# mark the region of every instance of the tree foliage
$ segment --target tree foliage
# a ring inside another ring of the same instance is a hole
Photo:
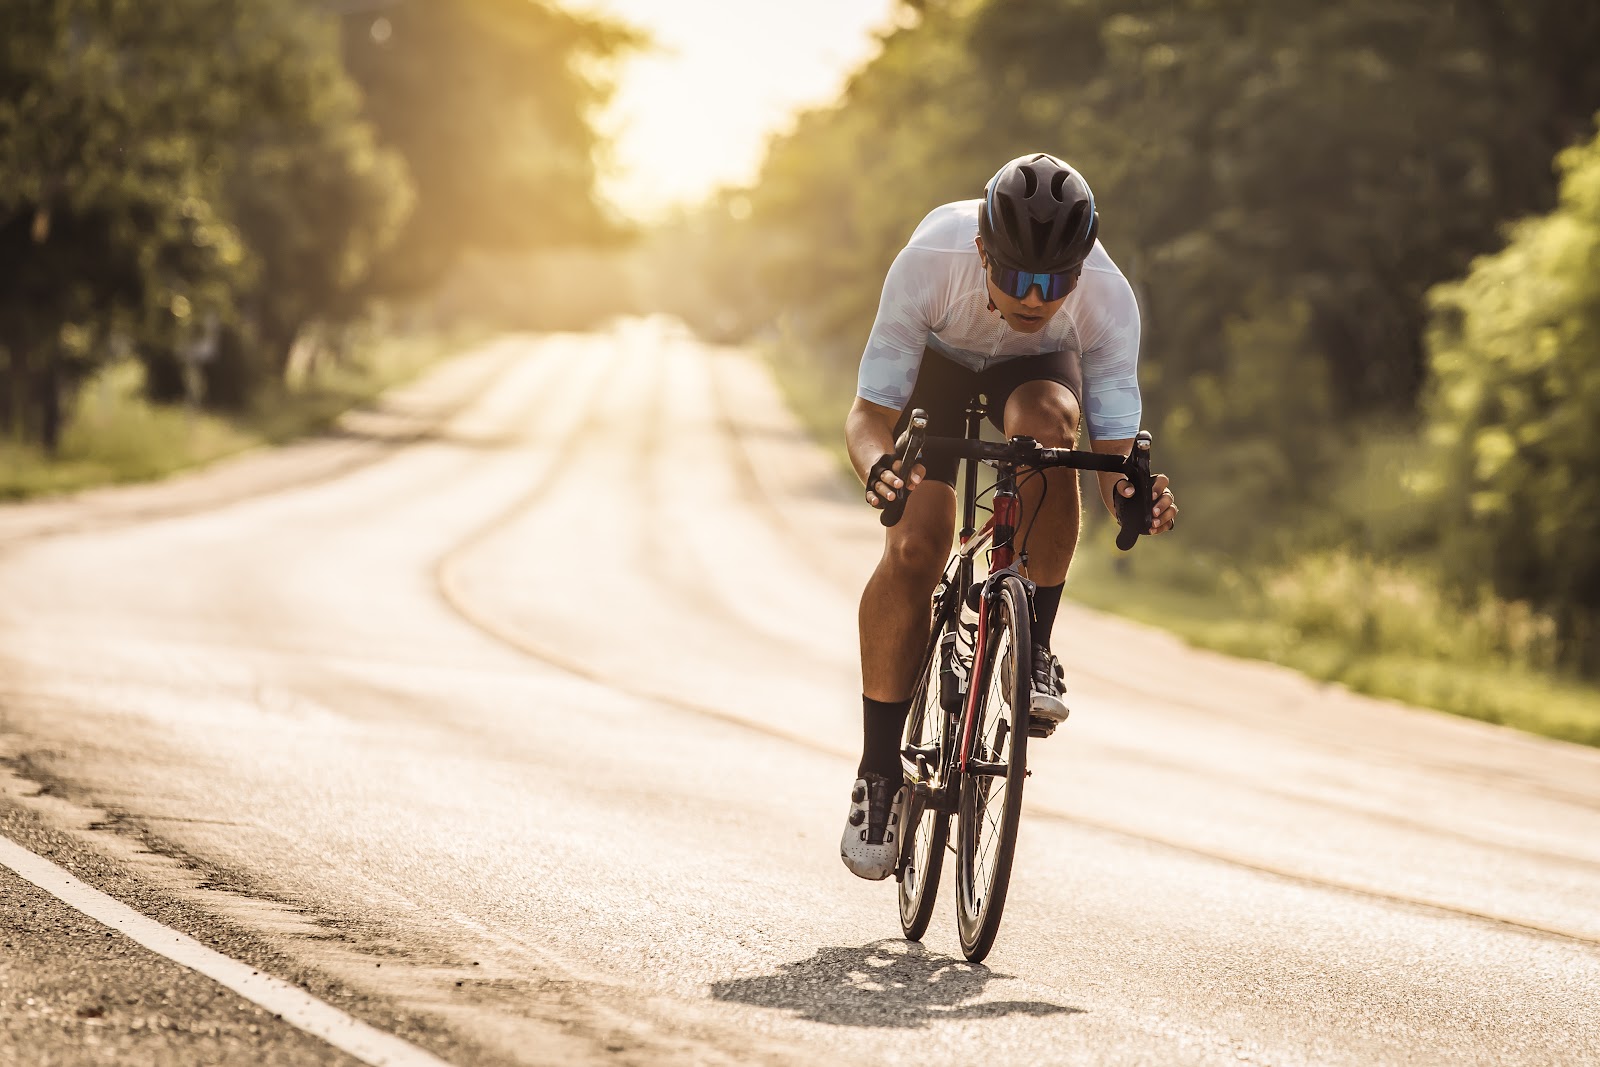
[[[759,182],[721,203],[749,202],[742,222],[725,213],[700,222],[721,253],[707,274],[722,319],[737,305],[746,333],[783,321],[841,378],[859,358],[887,265],[922,215],[939,202],[976,195],[999,162],[1028,150],[1052,150],[1085,170],[1103,211],[1102,238],[1139,293],[1146,324],[1141,373],[1152,430],[1185,449],[1164,448],[1165,463],[1204,453],[1204,471],[1236,522],[1212,527],[1217,543],[1242,544],[1240,485],[1306,494],[1349,442],[1348,426],[1373,415],[1413,421],[1426,382],[1427,291],[1496,246],[1504,221],[1551,206],[1555,192],[1548,164],[1600,103],[1600,7],[1555,0],[1338,0],[926,0],[914,27],[890,34],[879,57],[855,76],[839,106],[812,113],[772,146]],[[1272,457],[1277,477],[1254,478]]]
[[[366,113],[384,141],[403,154],[420,197],[396,249],[373,282],[382,291],[410,292],[436,283],[466,249],[522,249],[595,242],[616,230],[593,196],[599,144],[590,120],[607,87],[595,77],[596,64],[641,40],[617,25],[527,0],[453,0],[449,3],[408,3],[360,8],[345,16],[344,53],[346,65],[366,96]]]
[[[1438,452],[1447,549],[1461,579],[1472,586],[1487,580],[1501,595],[1530,600],[1554,612],[1580,640],[1573,647],[1588,668],[1600,666],[1600,512],[1600,309],[1600,140],[1599,136],[1560,155],[1560,201],[1553,213],[1518,223],[1505,249],[1478,261],[1464,280],[1439,287],[1433,294],[1431,432]]]
[[[234,121],[239,102],[211,89],[207,73],[190,69],[208,23],[204,3],[175,3],[151,12],[132,2],[78,3],[8,4],[0,15],[0,322],[5,361],[0,422],[53,444],[61,429],[63,393],[87,373],[110,333],[147,328],[161,331],[188,314],[196,301],[227,309],[232,288],[245,282],[249,270],[239,233],[220,208],[220,168],[215,156],[216,133]]]
[[[381,145],[361,113],[362,99],[340,64],[337,25],[325,16],[276,3],[232,4],[225,29],[252,46],[252,63],[232,65],[244,105],[212,149],[222,209],[235,226],[246,252],[249,280],[232,291],[234,312],[221,332],[214,357],[204,366],[206,400],[215,407],[242,408],[264,387],[280,380],[296,335],[309,323],[345,322],[362,312],[364,282],[394,242],[416,199],[402,157]],[[177,360],[171,345],[155,344],[142,349],[154,394],[165,399],[177,395]]]
[[[238,408],[281,381],[297,336],[353,320],[376,295],[411,292],[436,280],[468,246],[533,247],[594,236],[605,228],[593,197],[595,138],[588,118],[604,90],[591,65],[633,39],[621,30],[530,0],[325,5],[304,0],[28,0],[0,5],[0,430],[55,445],[77,384],[117,352],[133,352],[145,363],[147,390],[159,400],[186,392],[185,353],[208,353],[203,376],[208,404]]]

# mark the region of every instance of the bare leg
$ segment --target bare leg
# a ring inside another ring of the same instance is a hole
[[[1079,536],[1081,512],[1077,471],[1058,467],[1045,473],[1044,478],[1028,477],[1020,491],[1023,515],[1018,537],[1027,534],[1028,577],[1042,586],[1059,585],[1065,579]],[[1006,436],[1026,435],[1034,438],[1047,447],[1072,447],[1076,440],[1079,418],[1079,405],[1070,390],[1056,382],[1036,381],[1020,385],[1008,398],[1004,415]]]
[[[886,531],[885,551],[864,590],[859,611],[863,696],[886,703],[909,700],[931,623],[930,600],[947,560],[954,535],[956,501],[954,489],[942,483],[927,480],[914,489],[900,523]]]

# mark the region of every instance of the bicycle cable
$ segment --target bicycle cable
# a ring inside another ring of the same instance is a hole
[[[1019,545],[1013,539],[1013,544],[1017,546],[1018,560],[1025,558],[1027,541],[1038,513],[1037,507],[1029,521],[1028,527]],[[993,508],[984,506],[976,501],[998,489],[999,485],[998,481],[976,495],[975,502],[976,509],[993,515]],[[1036,469],[1029,469],[1021,478],[1016,487],[1018,494],[1032,479],[1043,476],[1043,471]],[[992,544],[984,556],[992,564],[993,552],[996,546]],[[1045,480],[1044,486],[1047,494],[1049,481]],[[1041,495],[1040,502],[1041,508],[1046,496]]]
[[[1034,526],[1047,498],[1050,483],[1043,470],[1039,469],[1032,469],[1018,484],[1017,490],[1020,498],[1021,490],[1034,478],[1043,478],[1041,496],[1029,518],[1028,524],[1021,541],[1018,550],[1019,559],[1025,560],[1027,556],[1027,546]]]
[[[1028,543],[1034,526],[1047,498],[1049,486],[1049,482],[1044,470],[1037,468],[1028,468],[1016,485],[1018,494],[1034,479],[1043,478],[1043,489],[1038,504],[1030,515],[1028,523],[1017,549],[1019,559],[1026,557]],[[999,488],[998,480],[976,494],[974,500],[975,510],[993,516],[993,507],[984,505],[981,501]],[[987,555],[992,558],[992,546]]]

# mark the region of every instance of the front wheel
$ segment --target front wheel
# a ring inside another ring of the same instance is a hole
[[[1006,899],[1021,811],[1031,694],[1031,614],[1024,585],[1016,576],[1006,576],[990,606],[987,645],[978,680],[983,686],[973,713],[972,738],[967,769],[961,780],[956,850],[958,927],[963,954],[972,962],[982,961],[994,943]]]
[[[947,717],[946,692],[952,681],[945,658],[956,654],[949,639],[955,635],[951,625],[936,631],[928,648],[903,735],[902,758],[911,795],[907,807],[898,892],[901,926],[906,939],[919,942],[927,928],[935,905],[948,837],[949,816],[928,802],[927,793],[942,784],[943,751]]]

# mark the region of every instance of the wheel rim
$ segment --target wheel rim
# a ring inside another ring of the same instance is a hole
[[[935,832],[935,824],[939,816],[932,807],[924,805],[915,831],[916,835],[911,861],[907,866],[904,876],[907,897],[912,901],[919,900],[924,889],[923,877],[931,862]]]
[[[933,888],[926,883],[928,874],[938,866],[935,849],[943,847],[939,840],[939,822],[944,816],[928,803],[916,802],[910,828],[912,833],[910,855],[900,883],[903,921],[910,925],[922,905],[925,895]],[[942,652],[936,650],[917,689],[916,729],[907,731],[906,741],[917,747],[933,746],[937,750],[944,738],[945,714],[942,699]],[[910,776],[913,782],[922,781],[919,772]],[[936,779],[938,770],[936,763],[932,769]]]

